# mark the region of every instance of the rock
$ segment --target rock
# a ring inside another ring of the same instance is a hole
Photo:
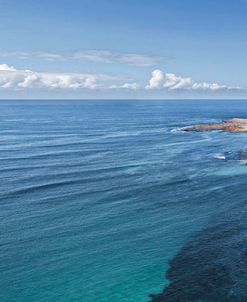
[[[240,133],[247,132],[247,119],[244,119],[234,118],[232,119],[224,120],[223,123],[217,124],[212,124],[200,125],[190,126],[183,128],[183,131],[213,131],[217,130],[229,132],[236,132]]]

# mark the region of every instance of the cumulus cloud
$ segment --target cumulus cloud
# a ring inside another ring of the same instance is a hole
[[[36,72],[31,70],[19,70],[13,67],[6,64],[0,64],[0,88],[11,89],[16,89],[14,90],[23,89],[71,89],[75,90],[80,89],[87,89],[91,90],[100,89],[122,89],[135,90],[141,87],[138,83],[134,82],[125,82],[127,78],[123,78],[118,76],[111,76],[103,74],[69,73],[40,72]]]
[[[139,84],[135,82],[131,83],[126,83],[119,87],[126,89],[136,90],[141,87],[140,84]]]
[[[21,89],[28,88],[38,88],[61,89],[75,89],[84,88],[89,89],[106,88],[109,82],[119,80],[116,78],[105,75],[97,74],[70,73],[59,73],[37,72],[29,70],[18,70],[13,67],[6,64],[0,64],[0,87],[3,88]]]
[[[126,83],[119,85],[112,85],[108,88],[113,89],[123,89],[136,90],[142,87],[141,86],[141,85],[135,82],[131,82],[133,83]]]
[[[184,89],[185,90],[204,91],[209,90],[207,91],[227,90],[242,89],[239,87],[232,87],[215,83],[199,82],[195,82],[192,78],[188,77],[184,77],[178,76],[172,73],[166,73],[162,71],[157,69],[158,70],[155,70],[151,73],[151,77],[149,81],[149,83],[146,87],[146,89],[159,89],[176,90],[180,90]]]
[[[246,91],[246,88],[236,87],[232,87],[216,83],[198,82],[194,81],[191,77],[186,77],[178,76],[172,73],[166,73],[161,70],[157,69],[152,72],[148,85],[138,83],[132,79],[119,76],[111,76],[103,74],[91,74],[75,72],[73,73],[39,72],[28,70],[20,70],[6,64],[0,64],[0,88],[5,89],[19,90],[30,89],[66,89],[75,90],[82,89],[95,90],[99,89],[135,91],[155,90],[178,91],[212,91],[212,92],[225,90],[232,91]]]
[[[16,71],[16,69],[14,67],[10,66],[9,66],[6,64],[0,64],[0,71]]]

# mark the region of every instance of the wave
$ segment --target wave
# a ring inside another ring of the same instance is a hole
[[[41,153],[37,154],[33,154],[22,156],[12,156],[14,157],[8,156],[4,157],[0,157],[0,160],[5,160],[3,161],[12,160],[23,160],[38,159],[51,157],[64,155],[71,154],[80,154],[84,156],[85,157],[91,157],[96,156],[99,154],[101,155],[106,154],[111,152],[105,149],[94,150],[96,149],[92,150],[65,150],[50,152]]]
[[[67,180],[65,181],[61,181],[48,183],[37,185],[29,186],[17,189],[10,191],[7,193],[3,193],[3,196],[4,198],[8,196],[8,197],[13,195],[20,194],[30,193],[35,192],[39,190],[43,190],[53,188],[62,186],[66,185],[70,185],[79,183],[82,180]]]
[[[203,135],[204,138],[202,139],[193,140],[178,142],[165,144],[161,144],[161,146],[168,147],[172,146],[181,145],[193,144],[207,142],[212,140],[212,138],[211,137],[207,135]]]
[[[214,156],[214,158],[221,160],[226,160],[226,155],[223,153],[216,153]]]
[[[214,154],[214,156],[213,157],[220,160],[232,161],[239,162],[242,164],[247,164],[247,156],[246,149],[238,151],[230,151],[219,153]]]
[[[176,127],[178,128],[174,128],[169,131],[172,133],[179,133],[184,132],[188,133],[186,130],[185,132],[186,128],[189,128],[187,127]]]

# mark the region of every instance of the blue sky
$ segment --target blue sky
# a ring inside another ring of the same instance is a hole
[[[177,0],[170,1],[164,0],[49,0],[36,1],[30,0],[0,0],[0,98],[154,98],[243,98],[247,97],[246,55],[247,43],[247,0],[221,0],[215,1],[189,0],[185,1]]]

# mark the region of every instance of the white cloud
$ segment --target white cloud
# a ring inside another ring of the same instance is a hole
[[[116,76],[110,76],[102,74],[70,73],[39,72],[28,70],[18,70],[13,67],[6,64],[0,64],[0,88],[11,89],[32,89],[36,88],[41,89],[87,89],[91,90],[100,89],[125,89],[134,90],[139,88],[138,84],[134,82],[126,83],[126,79]]]
[[[112,63],[118,63],[139,66],[151,66],[155,65],[163,59],[161,57],[144,54],[126,53],[114,53],[109,51],[99,50],[87,50],[89,51],[84,51],[78,52],[72,55],[72,58],[82,60],[95,62]]]
[[[195,83],[192,85],[192,89],[195,90],[209,90],[207,89],[214,91],[214,90],[225,89],[234,89],[234,87],[227,87],[226,85],[222,85],[215,83],[208,83],[204,82],[202,83]],[[242,88],[237,88],[240,89]]]
[[[39,80],[39,85],[41,88],[45,88],[66,89],[75,89],[84,88],[93,89],[97,88],[96,81],[98,77],[96,76],[98,75],[75,74],[65,74],[45,73],[41,73],[38,78]]]
[[[123,53],[113,52],[106,50],[85,50],[67,54],[57,53],[38,51],[40,52],[0,52],[0,57],[13,57],[21,59],[31,59],[35,58],[43,60],[53,61],[60,60],[76,60],[93,62],[100,63],[117,63],[130,65],[141,66],[153,66],[164,60],[164,58],[157,56],[145,54],[127,53]]]
[[[80,89],[78,88],[94,89],[107,87],[107,82],[118,80],[117,78],[106,76],[108,75],[94,74],[72,73],[56,73],[40,72],[36,72],[29,70],[18,70],[6,64],[0,64],[0,87],[3,88],[21,89],[34,88],[66,89]]]
[[[166,73],[162,71],[157,69],[158,70],[154,70],[151,74],[151,77],[149,81],[149,83],[146,87],[146,89],[156,89],[179,90],[183,89],[188,90],[201,91],[205,90],[214,91],[226,89],[230,90],[233,89],[242,89],[238,87],[230,87],[225,85],[221,85],[217,83],[208,83],[204,82],[200,83],[194,81],[192,78],[188,77],[184,77],[178,76],[172,73]]]
[[[114,57],[114,56],[111,52],[107,51],[99,50],[91,50],[89,51],[83,51],[77,52],[71,55],[71,58],[81,60],[95,62],[111,63]]]
[[[35,56],[39,57],[38,58],[50,61],[57,60],[61,60],[65,58],[60,54],[45,52],[38,52],[34,54],[36,55]]]
[[[16,69],[14,67],[10,66],[9,66],[6,64],[0,64],[0,71],[16,71]]]
[[[164,84],[165,80],[165,76],[164,72],[163,72],[160,70],[154,70],[151,75],[152,75],[150,81],[149,79],[149,84],[145,87],[148,89],[153,89],[162,88],[162,87]]]
[[[25,88],[30,88],[32,87],[34,82],[38,80],[38,75],[34,74],[36,73],[30,72],[26,72],[26,75],[24,76],[22,81],[18,83],[17,84],[18,87]]]
[[[24,52],[11,52],[5,51],[7,52],[1,51],[0,52],[0,57],[15,57],[19,59],[27,59],[30,55],[30,53]]]
[[[141,85],[135,82],[131,82],[133,83],[127,83],[121,84],[115,85],[117,84],[111,85],[110,84],[109,89],[121,89],[132,90],[136,90],[142,88]]]
[[[117,76],[111,76],[103,74],[91,74],[75,72],[74,73],[40,72],[29,70],[20,70],[6,64],[0,64],[0,88],[5,89],[17,90],[32,89],[63,89],[76,90],[80,89],[95,90],[99,89],[108,90],[123,90],[134,91],[136,90],[144,92],[146,90],[157,90],[176,91],[180,90],[185,91],[213,91],[246,91],[246,88],[236,87],[232,87],[225,85],[221,85],[217,83],[196,82],[191,78],[178,76],[172,73],[166,73],[157,69],[152,72],[148,85],[141,84],[129,78],[125,78]]]
[[[127,89],[136,90],[141,87],[140,86],[138,83],[134,82],[132,83],[126,83],[120,86],[120,88]]]
[[[158,62],[162,60],[162,58],[155,56],[146,55],[142,54],[123,54],[125,55],[120,55],[118,59],[119,61],[119,62],[128,64],[132,65],[141,66],[153,66],[157,64]]]

